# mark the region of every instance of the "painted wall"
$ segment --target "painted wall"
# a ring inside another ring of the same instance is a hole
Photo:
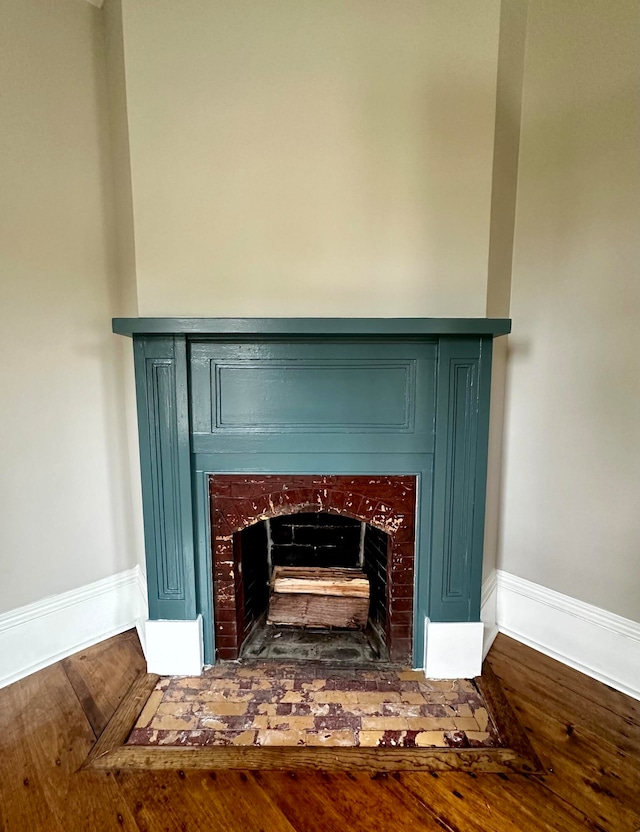
[[[110,318],[121,304],[112,256],[111,187],[101,11],[77,0],[2,0],[0,39],[0,125],[0,348],[3,358],[0,369],[0,612],[95,581],[133,566],[131,499],[121,388],[122,363],[119,340],[110,335]]]
[[[640,11],[635,0],[531,0],[528,25],[511,306],[514,333],[510,338],[502,551],[499,565],[507,571],[637,621],[640,617],[640,174]]]
[[[512,265],[518,173],[522,96],[527,15],[529,0],[508,0],[501,4],[492,182],[486,313],[488,317],[510,317]],[[500,540],[503,432],[508,338],[494,339],[493,349],[485,527],[483,574],[485,579],[495,571]]]
[[[499,0],[367,2],[276,0],[233,3],[187,0],[180,3],[123,0],[123,23],[133,194],[139,313],[143,315],[374,316],[432,315],[479,316],[485,315],[499,19]]]

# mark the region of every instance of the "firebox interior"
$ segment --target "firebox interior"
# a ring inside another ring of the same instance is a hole
[[[243,631],[247,634],[241,648],[241,656],[255,658],[361,661],[388,660],[385,639],[387,624],[387,563],[389,555],[389,537],[385,532],[363,521],[325,511],[305,511],[260,521],[234,534],[235,561],[242,564],[243,582],[242,606],[244,619]],[[275,567],[310,567],[331,574],[331,570],[353,570],[354,575],[363,574],[370,581],[367,626],[354,629],[332,623],[330,614],[325,626],[284,626],[267,623],[269,606],[271,578]]]

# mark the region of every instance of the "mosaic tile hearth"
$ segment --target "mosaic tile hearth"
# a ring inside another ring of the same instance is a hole
[[[500,747],[501,742],[482,696],[472,680],[427,681],[421,671],[388,669],[334,668],[321,664],[287,665],[261,662],[248,664],[219,664],[205,671],[201,677],[168,677],[159,680],[126,743],[137,745],[196,747],[223,745],[365,747]]]

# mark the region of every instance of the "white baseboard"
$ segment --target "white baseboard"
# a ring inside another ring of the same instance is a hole
[[[142,568],[138,565],[137,570],[137,583],[139,594],[140,611],[135,623],[136,628],[145,659],[147,657],[146,634],[146,629],[145,624],[148,618],[148,600],[147,577]]]
[[[470,678],[480,675],[482,664],[483,634],[484,627],[482,622],[432,622],[426,617],[425,622],[425,646],[424,671],[427,678],[438,679]]]
[[[202,615],[193,620],[148,620],[145,624],[147,672],[162,675],[200,676],[203,670],[204,654]]]
[[[499,631],[635,698],[640,700],[640,624],[497,569],[485,581],[482,588],[483,658]],[[86,586],[16,609],[0,616],[0,688],[5,686],[76,652],[135,626],[149,661],[145,622],[148,616],[145,575],[137,566]],[[475,661],[477,632],[469,630],[470,660],[463,673],[438,661],[439,628],[431,624],[431,654],[425,658],[432,674],[461,676],[476,675],[468,669]],[[190,639],[197,648],[195,661],[189,663],[189,675],[201,661],[201,623],[177,621],[196,628],[199,637]],[[450,637],[456,634],[445,632],[448,654],[452,656]]]
[[[137,620],[146,618],[139,587],[139,566],[88,585],[39,601],[0,615],[0,688],[19,680],[76,652],[136,626]]]
[[[497,622],[499,631],[583,673],[635,698],[640,700],[640,624],[500,570],[496,570],[497,586]]]
[[[498,587],[497,582],[496,571],[494,568],[482,585],[481,606],[481,620],[484,626],[483,645],[482,657],[484,661],[499,631],[497,621],[497,597]]]

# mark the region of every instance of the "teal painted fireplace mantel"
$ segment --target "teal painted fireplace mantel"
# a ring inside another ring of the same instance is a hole
[[[414,664],[421,665],[424,646],[424,619],[445,622],[479,621],[487,457],[492,338],[510,332],[510,319],[414,318],[115,318],[113,332],[133,337],[134,347],[150,619],[191,620],[203,615],[206,662],[214,661],[214,632],[207,476],[217,473],[280,474],[410,474],[418,477],[419,493],[414,610]]]
[[[125,335],[187,335],[192,337],[205,335],[226,336],[258,335],[265,336],[311,336],[318,337],[341,336],[389,336],[412,337],[441,336],[496,336],[508,334],[511,330],[511,319],[473,318],[209,318],[181,317],[159,318],[113,318],[113,333]]]

